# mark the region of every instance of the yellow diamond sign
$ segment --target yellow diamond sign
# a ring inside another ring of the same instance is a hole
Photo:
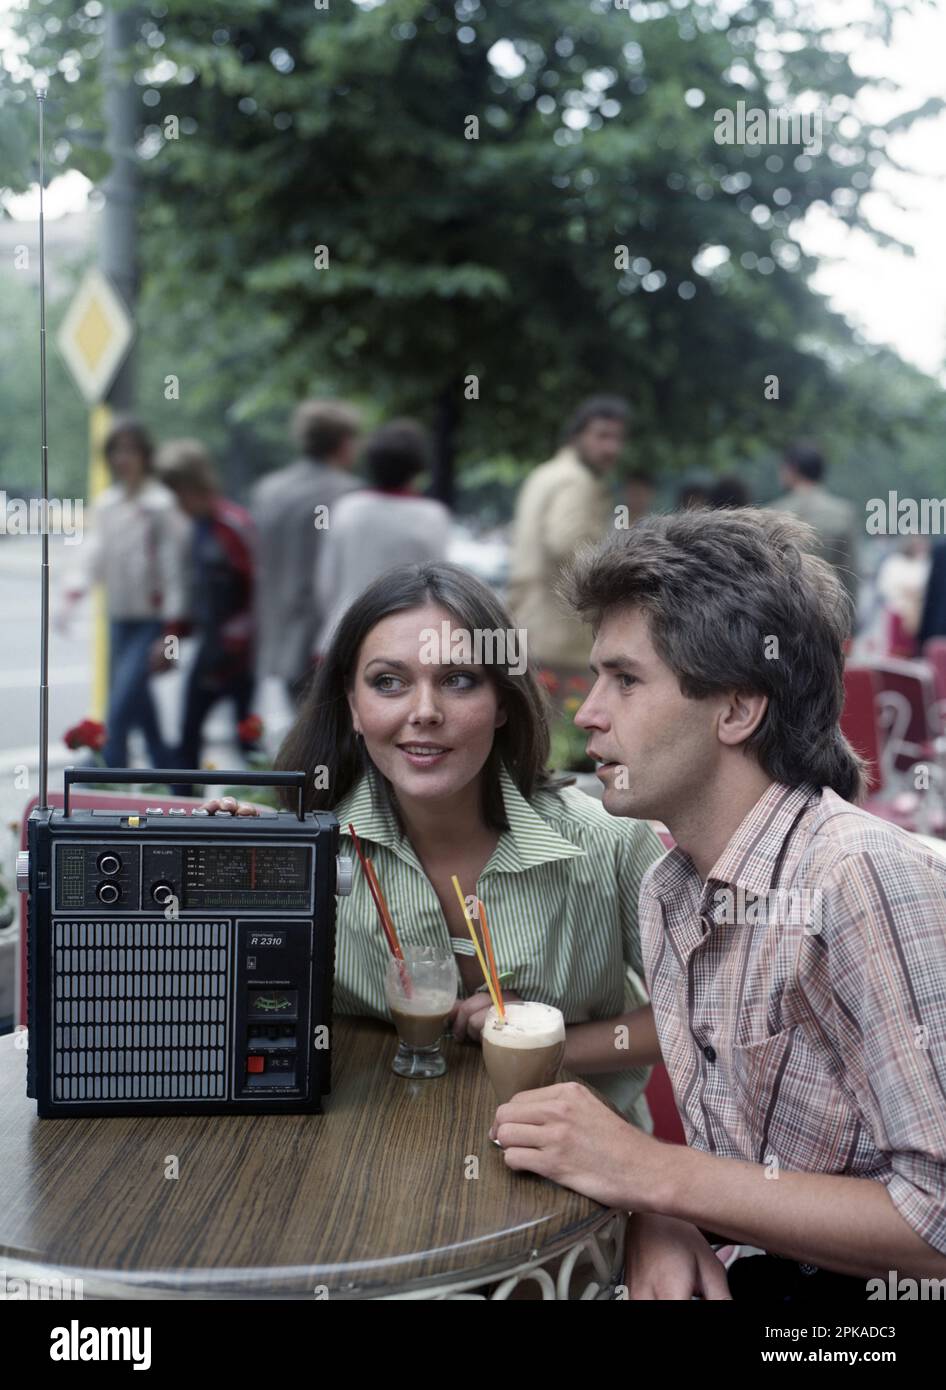
[[[96,268],[86,273],[61,325],[57,338],[57,345],[78,387],[89,404],[97,404],[103,400],[128,350],[134,335],[134,325],[125,304],[107,278]]]

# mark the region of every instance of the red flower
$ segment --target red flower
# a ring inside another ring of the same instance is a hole
[[[557,690],[560,682],[553,672],[546,670],[541,670],[538,674],[538,680],[545,688],[549,693],[554,695]]]
[[[568,679],[566,688],[570,691],[584,695],[589,692],[591,685],[589,678],[582,676],[573,676]]]
[[[89,719],[85,719],[65,732],[64,741],[67,747],[74,750],[85,747],[97,752],[102,749],[107,741],[107,733],[106,726],[100,722]]]
[[[237,730],[238,738],[241,743],[256,743],[263,734],[263,722],[260,716],[251,714],[238,723]]]

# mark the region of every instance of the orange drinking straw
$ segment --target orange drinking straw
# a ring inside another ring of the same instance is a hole
[[[477,899],[485,947],[491,971],[500,1018],[505,1020],[505,1011],[491,939],[487,921],[485,906],[482,900]]]
[[[403,954],[393,922],[391,914],[385,899],[371,859],[367,858],[365,862],[370,884],[374,887],[382,916],[382,922],[392,947],[392,951],[399,959],[403,959]]]
[[[464,899],[457,876],[453,874],[451,881],[456,891],[481,968],[494,1006],[499,1016],[504,1017],[501,1000],[497,994],[487,963],[485,959]]]

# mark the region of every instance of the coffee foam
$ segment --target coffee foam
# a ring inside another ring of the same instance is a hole
[[[393,1007],[403,1014],[409,1015],[428,1016],[448,1013],[452,1007],[456,996],[448,991],[431,989],[420,990],[415,986],[411,998],[402,996],[394,1001]]]
[[[505,1005],[506,1021],[504,1025],[499,1018],[493,1005],[488,1009],[484,1024],[483,1037],[488,1039],[491,1045],[520,1049],[528,1049],[553,1045],[565,1041],[565,1027],[563,1015],[557,1008],[537,1002],[512,1002]]]

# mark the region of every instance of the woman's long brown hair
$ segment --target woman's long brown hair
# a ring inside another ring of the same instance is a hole
[[[396,802],[389,782],[375,769],[361,740],[355,737],[347,695],[354,686],[358,655],[364,638],[386,616],[436,603],[447,611],[456,627],[466,633],[512,631],[512,619],[491,589],[470,573],[448,562],[398,566],[372,583],[341,617],[296,718],[276,757],[276,769],[307,771],[306,810],[332,810],[367,772],[372,778],[375,795],[384,798],[398,819]],[[556,778],[545,768],[549,754],[548,708],[546,699],[529,666],[521,675],[511,675],[507,663],[497,662],[486,667],[508,719],[496,730],[493,746],[484,767],[482,809],[485,823],[498,830],[506,829],[499,773],[504,762],[522,795],[528,799],[539,788],[558,788],[575,780],[569,777]]]

